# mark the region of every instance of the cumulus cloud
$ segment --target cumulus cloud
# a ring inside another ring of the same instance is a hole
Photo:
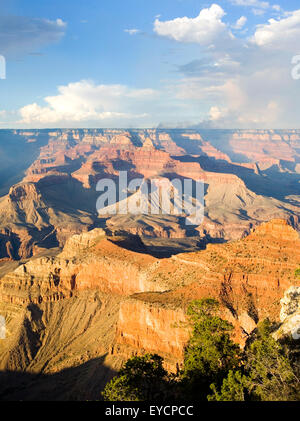
[[[93,82],[83,80],[78,82],[58,87],[58,95],[46,97],[44,100],[46,104],[45,106],[38,105],[37,103],[29,104],[19,110],[21,119],[18,123],[22,125],[45,127],[48,125],[59,125],[63,124],[70,125],[78,123],[97,122],[95,121],[114,123],[124,120],[138,120],[147,116],[145,112],[140,112],[141,104],[147,104],[147,101],[154,100],[157,94],[154,90],[148,89],[133,89],[123,85],[97,85]]]
[[[59,41],[64,36],[66,29],[66,24],[62,19],[52,20],[19,16],[0,16],[0,48],[1,54],[8,56],[11,54],[26,54],[37,48]]]
[[[298,116],[300,92],[300,84],[291,77],[291,57],[299,53],[300,25],[300,9],[292,12],[285,12],[280,18],[268,20],[264,25],[257,25],[252,36],[245,38],[235,38],[233,43],[214,44],[216,48],[212,49],[202,48],[201,58],[197,58],[188,63],[178,66],[178,71],[184,76],[170,87],[175,97],[187,103],[192,103],[195,109],[206,110],[206,115],[198,124],[207,125],[211,127],[230,128],[234,127],[247,128],[278,128],[299,127],[299,120]],[[248,0],[237,2],[241,5],[256,6],[275,9],[271,4]],[[236,27],[243,27],[246,23],[246,19],[240,19],[235,23]]]
[[[200,125],[204,122],[212,127],[225,128],[299,128],[299,119],[298,115],[300,92],[300,83],[292,79],[289,55],[285,52],[264,51],[258,47],[254,47],[240,51],[239,63],[228,61],[228,66],[222,65],[219,70],[211,61],[208,71],[208,64],[203,71],[202,63],[185,65],[185,77],[172,88],[175,94],[188,102],[193,102],[195,108],[200,108],[208,107],[206,116],[203,121],[199,120]],[[187,73],[186,69],[194,69],[193,73]]]
[[[300,30],[300,10],[285,13],[285,17],[277,20],[273,19],[270,19],[267,24],[259,25],[258,26],[252,40],[260,47],[269,48],[278,50],[282,50],[286,49],[290,50],[295,51],[299,48]]]
[[[158,35],[172,39],[176,41],[188,43],[197,43],[206,46],[217,42],[221,39],[234,38],[227,26],[222,20],[225,15],[224,10],[218,4],[214,4],[209,8],[202,9],[196,18],[187,18],[189,17],[176,18],[173,20],[165,21],[155,20],[154,25],[154,30]]]
[[[101,85],[89,80],[84,80],[59,87],[56,95],[44,98],[44,104],[35,102],[27,105],[7,116],[0,114],[0,125],[7,127],[13,126],[23,128],[63,128],[68,127],[72,128],[89,127],[114,127],[118,128],[129,127],[155,127],[162,121],[167,122],[171,125],[178,126],[178,117],[188,125],[198,120],[202,115],[190,100],[186,101],[184,97],[180,97],[171,86],[165,85],[158,91],[150,89],[137,89],[122,85]]]

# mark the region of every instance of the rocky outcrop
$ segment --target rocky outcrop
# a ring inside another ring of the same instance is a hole
[[[101,229],[96,229],[88,233],[74,236],[68,240],[62,253],[55,257],[49,257],[37,258],[20,265],[15,271],[4,276],[0,281],[0,301],[23,305],[32,303],[39,304],[43,302],[52,302],[71,297],[79,291],[88,290],[94,290],[127,296],[136,292],[151,291],[162,291],[166,288],[163,282],[154,283],[147,278],[147,273],[152,264],[156,261],[153,257],[136,253],[118,246],[115,242],[121,241],[118,237],[108,240]],[[127,243],[125,238],[123,244]]]
[[[258,237],[262,237],[273,238],[277,243],[281,241],[286,242],[299,242],[299,235],[286,220],[275,219],[267,223],[263,223],[254,230],[254,234],[249,236],[247,239],[251,241],[252,238],[256,239]]]
[[[300,340],[300,286],[292,286],[285,292],[284,297],[280,300],[281,305],[280,320],[282,324],[279,328],[274,334],[275,338],[288,337],[294,340]]]
[[[181,312],[191,300],[206,297],[213,297],[222,303],[222,315],[233,324],[234,328],[233,338],[239,343],[243,345],[250,334],[256,328],[258,321],[268,317],[279,322],[281,312],[280,301],[289,287],[300,283],[293,273],[300,257],[299,250],[300,240],[298,234],[284,221],[276,220],[259,228],[244,240],[223,245],[209,245],[205,251],[178,255],[159,263],[151,275],[153,280],[160,279],[168,280],[168,288],[170,292],[138,294],[121,305],[121,317],[118,322],[117,335],[117,341],[124,346],[124,344],[151,351],[156,347],[163,350],[170,362],[170,354],[174,353],[179,357],[188,337],[187,331],[171,328],[170,320],[185,321],[185,312]],[[133,322],[125,323],[125,314],[135,314]],[[159,333],[150,333],[157,325],[164,335],[160,337]],[[276,231],[281,233],[279,239],[276,238]],[[155,314],[157,319],[153,320]]]
[[[105,230],[98,228],[88,232],[84,233],[70,237],[67,241],[61,254],[61,256],[65,256],[66,258],[70,258],[79,254],[80,254],[96,245],[99,240],[106,236]]]

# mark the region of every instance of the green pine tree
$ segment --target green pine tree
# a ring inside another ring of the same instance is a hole
[[[267,319],[258,325],[257,331],[253,340],[246,348],[242,359],[243,363],[239,371],[234,372],[230,371],[228,375],[223,381],[221,388],[214,384],[211,387],[213,394],[208,396],[208,400],[227,401],[255,400],[256,401],[295,401],[300,400],[300,380],[297,362],[292,362],[290,356],[290,349],[274,339],[272,336],[272,323]]]
[[[215,383],[221,385],[224,377],[226,376],[229,370],[234,369],[239,366],[239,359],[240,349],[230,338],[230,333],[233,329],[232,325],[218,316],[219,310],[219,303],[213,299],[194,300],[188,308],[188,313],[192,330],[192,334],[188,345],[185,351],[184,364],[184,368],[181,374],[183,389],[187,392],[187,396],[191,398],[205,400],[210,390],[210,384]]]
[[[228,374],[227,378],[224,379],[222,384],[220,393],[218,393],[217,388],[215,384],[212,385],[211,388],[214,394],[207,397],[209,401],[245,401],[247,396],[247,392],[248,378],[243,375],[241,371],[234,371],[230,370]]]
[[[120,371],[118,376],[114,377],[106,386],[102,394],[104,401],[136,401],[163,400],[166,395],[167,395],[171,380],[167,372],[163,367],[163,358],[154,354],[147,354],[140,357],[133,357],[128,360]]]

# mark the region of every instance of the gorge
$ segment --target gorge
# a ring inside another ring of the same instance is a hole
[[[107,130],[82,130],[29,131],[4,132],[12,141],[0,143],[5,156],[13,156],[17,144],[23,151],[22,156],[15,155],[18,170],[13,177],[4,171],[1,179],[0,218],[0,313],[6,321],[6,338],[0,341],[0,400],[44,400],[97,399],[106,383],[130,356],[152,351],[163,356],[168,369],[175,371],[181,363],[190,332],[180,325],[186,320],[186,308],[193,299],[211,297],[220,301],[222,316],[234,326],[233,338],[242,348],[259,322],[267,317],[278,323],[280,334],[290,335],[295,327],[292,322],[299,313],[298,295],[287,292],[300,287],[300,279],[295,272],[300,266],[299,216],[300,212],[300,131]],[[175,176],[205,182],[205,211],[203,224],[197,226],[185,226],[182,216],[166,215],[118,215],[99,217],[96,210],[97,192],[94,185],[103,177],[116,180],[120,171],[127,171],[129,179],[137,177],[148,180],[154,177],[170,178]]]

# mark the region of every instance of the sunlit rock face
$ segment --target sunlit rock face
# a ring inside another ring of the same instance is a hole
[[[280,301],[281,305],[280,320],[282,324],[278,330],[275,335],[276,337],[287,336],[291,337],[295,340],[300,340],[300,286],[291,286],[285,293],[283,299]]]

